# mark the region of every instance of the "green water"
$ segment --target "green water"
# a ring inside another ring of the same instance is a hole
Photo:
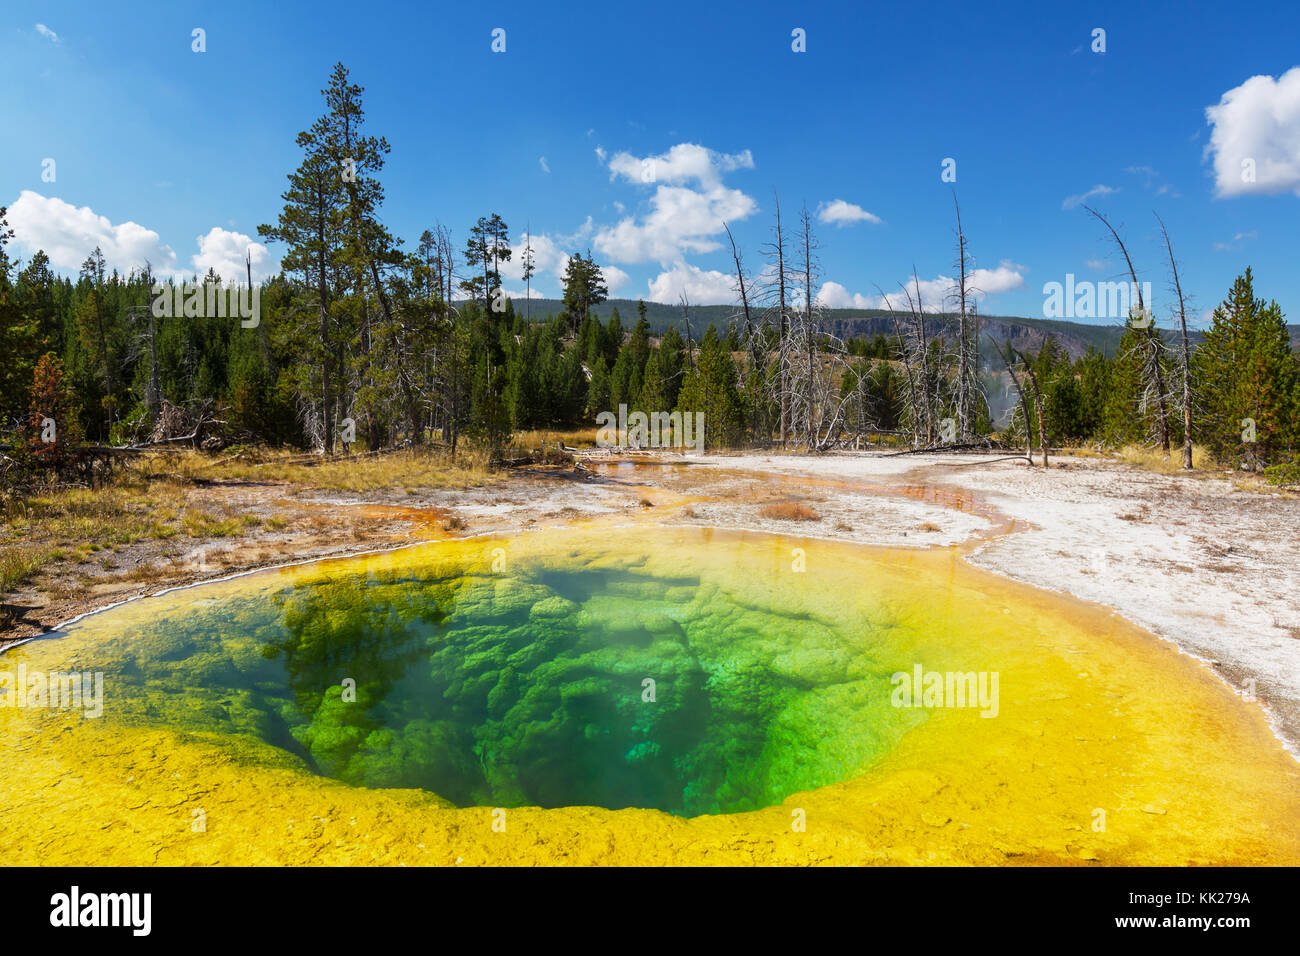
[[[93,666],[106,670],[113,713],[122,719],[267,744],[293,755],[316,773],[368,788],[424,788],[460,806],[558,806],[645,807],[686,815],[743,811],[777,804],[788,795],[848,778],[868,767],[923,718],[920,711],[891,708],[889,674],[899,666],[865,650],[889,637],[881,617],[838,623],[842,615],[819,615],[806,603],[756,599],[754,587],[680,563],[606,554],[599,560],[574,553],[514,560],[508,575],[462,562],[358,570],[210,600],[186,600],[98,648]],[[355,682],[355,700],[347,700],[347,680]]]

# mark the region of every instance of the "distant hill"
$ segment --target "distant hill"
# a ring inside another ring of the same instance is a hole
[[[1073,359],[1083,356],[1090,346],[1112,357],[1124,332],[1121,325],[1096,325],[1062,320],[983,315],[979,317],[982,332],[1000,341],[1009,339],[1018,350],[1037,352],[1050,334]],[[843,338],[893,334],[893,323],[887,310],[833,309],[825,313],[826,331]],[[701,337],[711,323],[723,331],[738,311],[738,306],[719,305],[691,306],[689,311],[693,337]],[[645,301],[647,320],[654,334],[662,334],[672,325],[684,332],[681,306]],[[637,301],[628,299],[610,299],[594,311],[606,322],[616,308],[625,327],[631,328],[637,317]],[[532,299],[531,314],[536,319],[563,311],[563,301],[555,299]],[[956,327],[956,317],[935,314],[933,335],[952,334]],[[1289,325],[1292,349],[1300,348],[1300,323]],[[1203,338],[1201,331],[1189,331],[1189,340],[1195,348]],[[1162,327],[1162,332],[1173,344],[1178,342],[1177,331]],[[523,312],[525,303],[518,299],[515,304],[516,312]]]

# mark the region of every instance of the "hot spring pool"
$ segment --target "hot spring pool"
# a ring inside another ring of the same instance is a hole
[[[1092,843],[1110,844],[1109,831],[1086,830],[1098,806],[1153,833],[1171,821],[1129,807],[1138,798],[1149,810],[1161,797],[1133,794],[1233,746],[1257,749],[1276,774],[1285,771],[1249,719],[1210,716],[1227,692],[1153,639],[1100,612],[1073,607],[969,569],[954,552],[878,552],[827,542],[703,529],[605,526],[548,531],[505,539],[469,539],[272,571],[169,593],[102,612],[0,657],[0,670],[103,674],[102,717],[56,706],[0,708],[7,768],[53,762],[112,804],[110,780],[161,813],[212,804],[218,783],[230,826],[250,830],[277,816],[248,791],[264,775],[353,806],[384,803],[383,792],[427,793],[426,814],[550,811],[556,826],[578,807],[667,813],[671,818],[787,821],[832,800],[843,833],[889,834],[902,816],[952,804],[927,816],[925,837],[956,847],[975,825],[980,847],[1026,841],[1025,829],[1055,831],[1020,853],[1064,846],[1056,817],[1077,822]],[[994,675],[998,700],[990,707],[899,691],[900,674]],[[38,771],[24,784],[8,774],[6,807],[52,796],[34,792]],[[1228,785],[1201,797],[1227,814],[1248,798]],[[62,783],[52,797],[77,819],[76,785]],[[159,761],[160,783],[140,789]]]

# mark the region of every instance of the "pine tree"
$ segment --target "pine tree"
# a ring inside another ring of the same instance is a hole
[[[586,257],[579,253],[569,257],[563,277],[563,299],[565,311],[572,329],[576,332],[595,306],[607,300],[608,292],[602,272],[588,251]]]
[[[0,363],[0,427],[4,427],[20,419],[27,406],[27,392],[40,350],[50,346],[44,340],[33,310],[24,307],[19,298],[19,289],[12,284],[10,278],[12,267],[5,246],[14,233],[7,225],[5,207],[0,207],[0,344],[4,351],[4,361]]]
[[[289,186],[282,195],[284,205],[275,225],[259,225],[258,234],[269,242],[283,242],[286,248],[280,259],[284,272],[302,276],[295,300],[286,303],[277,323],[286,351],[296,359],[285,372],[286,380],[299,399],[312,413],[304,416],[306,430],[327,454],[333,451],[333,422],[337,416],[336,403],[341,384],[340,339],[332,312],[336,300],[345,292],[345,278],[338,250],[342,247],[347,201],[339,165],[321,150],[309,150],[298,168],[288,176]],[[302,148],[310,145],[309,133],[299,133],[298,142]]]
[[[685,365],[685,343],[679,331],[674,326],[669,328],[662,337],[657,351],[663,392],[662,405],[657,407],[665,409],[675,409],[682,384]]]
[[[508,243],[508,227],[499,214],[494,213],[489,217],[480,217],[471,229],[463,254],[467,265],[476,271],[461,281],[460,286],[473,298],[481,301],[485,314],[492,315],[492,298],[501,285],[499,263],[511,260],[512,251]]]
[[[678,409],[684,413],[702,412],[704,416],[705,446],[733,446],[739,442],[744,426],[744,407],[737,385],[737,374],[730,352],[711,324],[700,344],[699,361],[686,375],[678,399]]]
[[[586,411],[588,418],[593,418],[600,413],[606,411],[617,411],[611,406],[609,375],[604,355],[599,355],[589,367],[591,374],[591,378],[588,384]]]
[[[1296,366],[1289,349],[1289,337],[1282,311],[1275,301],[1267,304],[1254,296],[1252,271],[1249,267],[1234,282],[1227,298],[1213,311],[1212,324],[1194,358],[1201,413],[1198,429],[1215,457],[1230,463],[1246,462],[1255,467],[1274,462],[1295,448],[1296,434],[1294,397]]]

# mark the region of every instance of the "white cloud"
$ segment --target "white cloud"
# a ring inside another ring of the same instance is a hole
[[[1255,76],[1223,94],[1219,103],[1206,108],[1207,123],[1213,128],[1203,156],[1212,159],[1217,196],[1229,197],[1251,194],[1274,194],[1290,190],[1300,196],[1300,66],[1291,68],[1278,79],[1265,75]],[[1253,160],[1253,177],[1247,175],[1244,165]]]
[[[654,191],[640,210],[625,216],[622,202],[612,202],[621,217],[617,222],[596,228],[591,244],[604,260],[621,263],[657,262],[667,274],[676,272],[687,254],[712,252],[723,247],[718,237],[725,231],[723,223],[748,218],[758,207],[754,199],[739,190],[726,187],[722,181],[725,174],[740,169],[752,169],[755,163],[749,149],[729,155],[694,143],[680,143],[661,154],[638,157],[624,151],[609,157],[610,179],[654,187]],[[606,156],[603,147],[597,147],[598,159]]]
[[[543,171],[548,174],[551,172],[549,165],[545,156],[541,156],[538,161]]]
[[[822,306],[835,309],[847,308],[870,309],[879,307],[876,300],[860,294],[852,294],[841,284],[831,281],[826,281],[822,286],[816,297],[816,302]]]
[[[273,261],[267,247],[255,241],[249,236],[214,226],[206,235],[197,237],[199,252],[192,257],[195,274],[206,275],[210,268],[226,282],[247,282],[246,252],[250,257],[254,282],[269,278],[279,272],[279,262]]]
[[[195,274],[205,274],[210,266],[227,281],[240,281],[246,274],[244,255],[250,249],[255,280],[269,277],[279,271],[278,261],[274,261],[265,246],[240,233],[216,227],[196,239],[198,252],[191,257],[192,268],[181,267],[176,251],[162,242],[158,233],[132,221],[114,224],[106,217],[95,214],[90,207],[75,207],[56,197],[47,197],[25,189],[10,207],[8,217],[17,241],[28,255],[43,249],[54,268],[75,273],[96,246],[101,249],[108,267],[125,274],[149,262],[158,277],[190,277]]]
[[[733,287],[734,281],[733,276],[714,270],[706,271],[683,262],[679,262],[648,282],[649,293],[647,297],[650,301],[665,303],[676,303],[684,293],[691,303],[699,305],[722,304],[732,304],[738,300]]]
[[[1252,230],[1248,232],[1239,232],[1235,234],[1230,242],[1216,242],[1212,245],[1215,251],[1228,251],[1234,249],[1232,243],[1236,243],[1245,240],[1253,240],[1257,238],[1257,230]]]
[[[667,153],[641,158],[620,151],[610,160],[611,180],[621,176],[630,182],[678,185],[693,181],[703,188],[719,185],[723,174],[738,169],[753,169],[754,164],[751,152],[746,150],[736,154],[721,153],[696,144],[682,143],[672,147]]]
[[[36,23],[35,28],[36,32],[55,44],[61,43],[60,37],[52,30],[43,23]]]
[[[991,270],[976,268],[969,278],[969,283],[979,297],[998,294],[1023,287],[1025,267],[1003,259],[995,270]]]
[[[615,295],[619,289],[625,287],[630,278],[629,274],[613,265],[604,265],[600,267],[608,290],[611,295]]]
[[[500,264],[499,271],[503,279],[517,284],[518,292],[507,290],[509,295],[523,298],[527,290],[523,278],[523,257],[526,242],[531,242],[535,271],[531,281],[532,298],[544,297],[545,293],[539,291],[539,285],[550,280],[554,281],[556,288],[562,289],[562,279],[570,257],[563,247],[573,245],[592,231],[590,216],[585,224],[572,236],[529,235],[522,232],[512,246],[512,259]],[[614,266],[601,264],[601,268],[611,295],[629,281],[628,273]]]
[[[881,223],[880,218],[857,205],[840,199],[818,205],[817,217],[821,222],[835,225],[839,227],[859,222]]]
[[[852,294],[841,284],[829,281],[823,284],[816,297],[818,303],[829,308],[881,309],[891,307],[898,310],[908,309],[908,296],[902,290],[886,292],[884,296],[871,296]],[[1025,267],[1004,259],[996,269],[975,269],[968,276],[968,293],[977,301],[987,296],[1006,292],[1023,286]],[[948,311],[952,304],[952,292],[957,280],[947,276],[939,276],[933,279],[907,281],[906,287],[914,300],[919,292],[923,308],[928,313]]]
[[[96,214],[88,207],[77,208],[56,197],[46,197],[29,190],[23,190],[17,200],[9,206],[8,218],[17,242],[21,243],[29,254],[43,249],[55,268],[76,272],[95,246],[100,248],[110,269],[114,268],[123,273],[142,267],[147,259],[159,275],[174,273],[178,257],[170,247],[162,243],[159,234],[131,221],[115,225],[107,218]]]
[[[526,242],[530,241],[536,273],[531,281],[535,286],[538,281],[538,276],[545,275],[561,276],[569,256],[556,241],[548,235],[534,235],[529,237],[527,233],[521,233],[512,247],[512,259],[499,264],[499,271],[504,279],[522,283],[523,257]]]
[[[1158,197],[1167,195],[1173,198],[1181,198],[1181,194],[1169,183],[1160,183],[1161,176],[1159,172],[1149,165],[1138,165],[1125,168],[1124,172],[1133,175],[1142,177],[1144,189],[1153,190]]]
[[[567,235],[563,235],[557,236],[557,240],[564,246],[573,246],[587,241],[591,236],[594,230],[594,221],[592,216],[588,215],[585,220],[574,233]]]
[[[1087,259],[1085,265],[1090,268],[1099,271],[1106,268],[1106,264],[1103,260],[1091,259]]]
[[[705,253],[721,248],[721,243],[711,237],[723,233],[723,222],[744,219],[756,211],[757,203],[744,193],[719,184],[700,191],[681,186],[660,185],[650,201],[650,211],[639,220],[631,216],[623,218],[616,225],[603,227],[595,234],[594,247],[610,260],[627,263],[656,261],[665,266],[679,260],[687,253]]]
[[[1062,203],[1062,209],[1066,210],[1077,207],[1095,196],[1105,196],[1116,192],[1119,190],[1105,185],[1098,184],[1082,194],[1069,196]]]
[[[604,164],[607,157],[607,152],[602,146],[598,145],[594,151],[600,164]]]

